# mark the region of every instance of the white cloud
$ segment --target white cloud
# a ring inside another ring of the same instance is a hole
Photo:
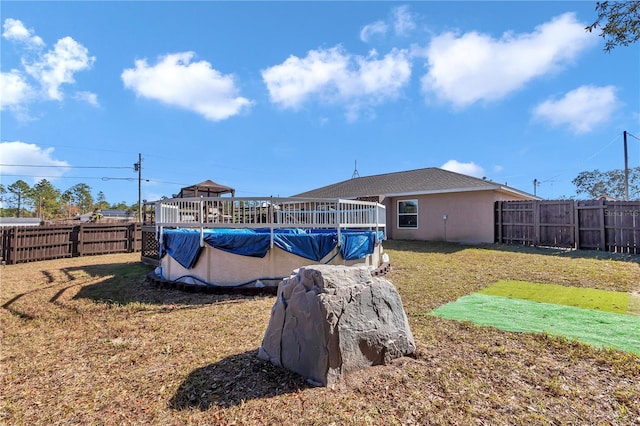
[[[26,71],[39,82],[45,91],[48,99],[55,100],[62,100],[64,96],[60,87],[64,84],[70,84],[75,82],[74,73],[91,68],[96,57],[90,57],[86,48],[70,37],[64,37],[56,42],[54,49],[47,52],[36,61],[30,64],[24,64]]]
[[[405,5],[396,8],[392,10],[393,20],[393,25],[396,35],[404,36],[416,28],[413,16],[409,11],[409,7]]]
[[[285,108],[297,109],[305,102],[314,98],[322,102],[331,103],[344,103],[349,115],[353,118],[353,112],[378,104],[388,99],[398,98],[401,88],[408,84],[411,73],[411,65],[406,51],[395,49],[380,59],[374,50],[366,57],[347,54],[341,47],[337,46],[329,49],[310,50],[305,58],[291,56],[282,63],[262,71],[262,76],[269,92],[271,101]]]
[[[0,73],[0,110],[10,108],[16,108],[27,101],[32,94],[32,90],[25,78],[18,70],[11,70],[10,72],[4,73],[5,72]]]
[[[27,179],[20,176],[32,176],[32,182],[35,183],[44,178],[50,181],[55,180],[55,178],[63,175],[66,171],[67,162],[54,159],[53,154],[54,148],[48,148],[44,149],[36,145],[18,141],[7,142],[7,141],[0,142],[0,157],[3,164],[2,169],[3,175],[7,176],[16,175],[15,180],[22,179],[26,181]],[[43,167],[25,167],[25,165],[38,166],[45,166]]]
[[[194,56],[194,52],[183,52],[162,56],[156,65],[149,66],[146,60],[135,60],[135,68],[125,69],[121,75],[124,85],[135,92],[139,96],[160,101],[168,105],[176,106],[200,114],[210,120],[216,121],[223,120],[238,114],[244,109],[248,108],[254,103],[246,98],[237,96],[238,91],[232,75],[223,75],[218,71],[212,68],[210,63],[205,61],[191,62]]]
[[[597,43],[597,37],[585,31],[585,24],[577,21],[574,13],[566,13],[538,26],[530,33],[518,34],[506,33],[498,40],[489,35],[476,32],[471,32],[460,35],[448,32],[433,38],[426,50],[428,73],[421,78],[422,92],[428,97],[433,96],[442,101],[451,103],[458,108],[464,108],[480,101],[496,101],[520,89],[533,79],[560,70],[575,59],[579,53]]]
[[[589,132],[599,125],[607,122],[618,105],[615,86],[600,87],[592,86],[582,86],[567,93],[560,99],[549,99],[536,106],[533,112],[534,117],[555,126],[567,126],[576,134]]]
[[[386,24],[382,21],[377,21],[363,27],[360,33],[360,37],[361,41],[365,42],[369,42],[373,36],[378,35],[382,35],[386,34],[388,28]]]
[[[452,159],[443,164],[440,168],[446,170],[463,174],[475,177],[480,178],[484,177],[485,173],[483,168],[473,162],[466,163],[462,163]]]
[[[340,48],[336,47],[326,50],[315,50],[309,51],[306,57],[302,58],[292,55],[281,64],[262,70],[262,77],[269,91],[271,101],[286,108],[296,108],[308,97],[313,94],[327,92],[331,86],[335,91],[336,80],[347,73],[349,57],[343,54]]]
[[[75,99],[83,101],[95,107],[98,107],[99,105],[97,94],[91,92],[85,91],[80,91],[75,93],[74,98]]]
[[[23,43],[29,47],[36,48],[44,47],[44,42],[39,36],[35,36],[32,31],[27,29],[21,21],[7,17],[3,25],[3,37],[8,40]]]
[[[4,21],[2,37],[8,41],[19,43],[25,48],[21,53],[21,62],[23,69],[14,69],[7,73],[2,73],[2,89],[0,103],[0,108],[10,108],[17,112],[23,112],[28,104],[32,102],[46,100],[55,100],[60,101],[64,99],[62,85],[75,83],[74,75],[78,72],[90,69],[95,61],[95,57],[89,56],[88,49],[70,37],[66,37],[59,39],[51,50],[45,51],[45,43],[30,30],[26,29],[21,21],[9,18]]]
[[[413,30],[416,28],[413,15],[409,10],[408,6],[404,5],[399,7],[393,8],[391,12],[391,17],[388,23],[381,20],[376,21],[363,27],[360,33],[360,40],[367,43],[376,35],[382,36],[386,35],[390,26],[393,30],[396,36],[406,36]]]

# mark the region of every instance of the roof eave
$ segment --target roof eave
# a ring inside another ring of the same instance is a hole
[[[393,197],[410,196],[439,194],[458,193],[464,192],[487,191],[501,191],[516,194],[523,197],[539,200],[542,198],[501,185],[490,185],[492,186],[472,187],[454,188],[425,191],[417,191],[397,193],[392,193],[384,194],[385,197]]]
[[[407,192],[393,193],[384,194],[385,197],[394,197],[405,196],[424,195],[439,194],[454,193],[465,192],[480,191],[497,190],[501,187],[497,185],[493,185],[491,186],[474,187],[452,188],[433,190],[424,190]]]
[[[524,191],[521,191],[511,187],[503,186],[501,185],[499,189],[501,191],[503,191],[509,193],[516,194],[522,197],[524,197],[535,200],[542,200],[542,198]]]

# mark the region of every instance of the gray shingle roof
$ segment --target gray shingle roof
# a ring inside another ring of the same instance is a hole
[[[103,209],[99,211],[103,216],[104,218],[113,217],[134,217],[134,212],[125,210],[121,209]]]
[[[5,217],[0,217],[0,228],[5,226],[9,227],[14,226],[34,226],[39,225],[43,220],[39,218],[27,218]]]
[[[298,194],[293,197],[328,198],[350,198],[382,195],[387,196],[408,194],[455,192],[469,190],[479,190],[483,189],[490,190],[504,189],[527,195],[522,192],[491,181],[432,167],[427,168],[354,178],[330,185]]]

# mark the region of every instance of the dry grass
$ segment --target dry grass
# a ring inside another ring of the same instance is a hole
[[[501,246],[471,247],[445,244],[389,241],[386,245],[393,267],[387,278],[399,288],[418,346],[417,356],[350,375],[336,388],[309,388],[301,378],[255,358],[267,324],[274,297],[238,297],[197,294],[153,288],[144,282],[148,268],[139,263],[137,254],[78,258],[2,267],[0,305],[2,354],[0,422],[13,425],[58,424],[377,424],[640,424],[640,357],[614,350],[599,350],[586,345],[547,335],[523,335],[430,317],[431,309],[502,279],[562,284],[622,291],[640,291],[640,259],[538,250],[515,250]]]

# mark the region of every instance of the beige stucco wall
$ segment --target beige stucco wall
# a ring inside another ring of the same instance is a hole
[[[407,196],[387,198],[384,202],[387,206],[387,236],[391,239],[424,240],[430,241],[443,240],[466,243],[494,243],[494,201],[526,199],[515,194],[504,193],[492,190],[490,191],[477,191]],[[418,199],[418,228],[397,228],[397,206],[399,200],[414,200]],[[442,217],[447,214],[446,226]]]

